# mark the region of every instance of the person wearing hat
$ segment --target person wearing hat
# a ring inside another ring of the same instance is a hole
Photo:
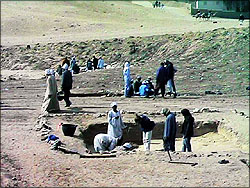
[[[181,132],[183,136],[183,144],[182,151],[185,152],[186,152],[186,148],[188,152],[189,152],[193,151],[191,149],[191,144],[190,142],[191,138],[194,134],[193,128],[194,124],[194,119],[191,114],[189,110],[187,109],[183,109],[182,108],[181,113],[184,117],[184,121],[182,125],[182,128]]]
[[[134,87],[134,93],[137,94],[139,93],[139,89],[142,84],[141,77],[142,76],[137,76],[137,79],[135,81],[133,85]]]
[[[177,125],[176,121],[175,114],[171,112],[170,111],[168,108],[164,108],[163,110],[162,108],[162,115],[163,113],[166,117],[165,126],[164,125],[163,141],[164,151],[175,151],[175,140],[177,129]]]
[[[48,112],[59,111],[60,109],[59,103],[57,97],[57,85],[55,77],[54,78],[52,69],[46,69],[45,72],[45,74],[47,78],[47,86],[44,99],[43,102],[41,110],[42,112],[43,113],[47,111]]]
[[[107,134],[116,138],[118,138],[118,142],[117,144],[118,146],[122,145],[123,137],[123,128],[124,130],[127,126],[123,123],[120,111],[117,108],[117,104],[116,102],[112,102],[110,106],[111,106],[112,110],[109,111],[108,116],[108,127]]]
[[[105,152],[105,151],[109,151],[113,150],[116,146],[118,141],[118,138],[116,138],[107,134],[99,133],[101,134],[97,134],[94,138],[94,147],[95,151],[101,153],[101,154]]]
[[[72,85],[73,81],[71,72],[68,69],[68,64],[64,64],[63,69],[65,70],[62,75],[62,82],[61,86],[62,90],[64,93],[64,100],[66,104],[65,107],[69,107],[72,104],[70,100],[69,101],[70,91],[72,89]]]
[[[97,69],[98,68],[99,69],[103,69],[105,67],[105,63],[103,58],[101,56],[98,61]]]
[[[152,121],[145,115],[144,114],[140,115],[136,114],[135,117],[135,124],[139,126],[141,130],[143,135],[143,139],[144,149],[146,151],[150,151],[150,147],[152,135],[152,131],[155,126],[155,125],[154,121]]]

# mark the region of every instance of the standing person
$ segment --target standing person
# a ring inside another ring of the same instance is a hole
[[[97,68],[99,69],[103,69],[104,67],[104,61],[102,57],[100,57],[98,61],[98,65]]]
[[[105,152],[105,151],[109,151],[113,150],[116,146],[118,141],[118,138],[116,138],[107,134],[105,134],[99,133],[101,134],[97,134],[94,138],[94,148],[96,152],[100,152],[101,154]]]
[[[244,20],[245,19],[243,14],[240,14],[239,18],[240,24],[241,26],[243,24]]]
[[[137,94],[139,93],[139,89],[142,84],[141,77],[142,76],[137,76],[136,82],[135,80],[133,87],[134,85],[134,93]]]
[[[62,79],[62,90],[64,93],[64,99],[66,103],[65,107],[69,107],[72,104],[70,100],[69,101],[70,91],[72,88],[72,84],[73,80],[72,79],[72,75],[70,71],[68,70],[68,66],[66,63],[64,66],[65,71],[63,72]]]
[[[107,134],[116,138],[118,138],[118,142],[117,145],[120,146],[122,144],[123,140],[123,129],[127,128],[125,127],[127,126],[123,123],[121,115],[119,110],[117,110],[117,104],[116,102],[112,102],[111,105],[112,110],[109,111],[108,116],[108,127]]]
[[[72,71],[76,63],[76,57],[74,55],[71,59],[70,64],[70,68]]]
[[[177,94],[176,92],[176,88],[174,82],[174,75],[176,71],[177,73],[177,71],[174,67],[172,63],[170,61],[166,60],[166,63],[165,63],[167,67],[166,68],[166,75],[167,83],[168,81],[171,86],[174,94],[174,98],[176,98]]]
[[[50,112],[55,111],[59,111],[60,109],[59,103],[57,97],[57,85],[56,80],[54,76],[52,71],[50,69],[46,69],[45,72],[45,74],[47,78],[47,86],[44,99],[43,102],[41,110],[43,114],[45,111]]]
[[[130,94],[129,89],[130,91],[131,86],[130,88],[131,84],[130,69],[130,62],[127,61],[124,66],[123,74],[125,86],[124,84],[124,96],[127,97],[131,97]]]
[[[144,114],[140,115],[136,114],[135,119],[136,126],[137,124],[141,129],[143,135],[143,139],[144,149],[146,151],[150,151],[150,147],[152,135],[152,131],[155,126],[155,125],[154,121],[152,121],[145,115]]]
[[[67,64],[69,68],[70,64],[70,62],[67,57],[66,57],[61,60],[61,65],[63,68],[65,64]],[[64,70],[63,69],[63,71],[64,71]]]
[[[191,144],[190,142],[191,138],[194,134],[193,128],[194,124],[194,119],[191,114],[189,110],[187,109],[183,109],[182,108],[181,113],[184,117],[184,122],[182,126],[182,130],[181,132],[183,135],[183,144],[182,151],[185,152],[186,152],[186,148],[188,152],[189,152],[193,151],[191,149]]]
[[[98,60],[94,55],[93,58],[93,64],[94,70],[96,70],[98,65]]]
[[[166,119],[164,128],[163,139],[164,151],[175,151],[175,139],[177,130],[177,126],[176,119],[174,113],[171,113],[169,109],[168,108],[164,108],[162,111],[162,112],[166,117]]]
[[[164,63],[161,63],[161,65],[159,69],[157,70],[156,77],[156,86],[154,94],[155,98],[157,94],[158,96],[158,92],[160,88],[161,90],[161,94],[164,99],[165,92],[166,76],[166,68],[164,67]]]

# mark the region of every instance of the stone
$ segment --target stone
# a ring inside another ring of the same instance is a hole
[[[220,164],[225,164],[229,163],[229,160],[226,160],[224,159],[217,162]]]

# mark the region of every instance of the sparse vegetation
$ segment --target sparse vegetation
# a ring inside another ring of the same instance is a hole
[[[108,64],[114,67],[121,67],[126,60],[130,60],[134,66],[133,68],[137,74],[141,74],[145,78],[149,76],[154,78],[156,70],[161,62],[168,58],[174,63],[178,70],[176,77],[177,86],[179,91],[186,93],[198,93],[203,94],[205,90],[217,90],[227,94],[243,94],[247,95],[246,88],[249,84],[249,28],[233,29],[222,29],[206,32],[189,33],[178,35],[163,35],[147,37],[131,37],[123,39],[97,40],[82,42],[65,42],[45,44],[46,45],[37,44],[28,49],[23,46],[3,47],[3,52],[1,53],[2,63],[2,68],[14,69],[21,68],[15,65],[18,63],[28,63],[24,66],[31,66],[35,69],[43,69],[49,66],[56,66],[63,56],[70,56],[75,54],[81,66],[85,66],[87,59],[93,55],[102,56]],[[103,78],[108,78],[104,73]],[[31,59],[33,63],[28,65]]]

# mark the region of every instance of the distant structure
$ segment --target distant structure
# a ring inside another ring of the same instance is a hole
[[[198,10],[202,13],[206,13],[210,11],[211,12],[216,13],[217,18],[218,17],[229,18],[234,18],[238,19],[240,14],[243,14],[245,18],[249,19],[249,10],[250,6],[249,5],[249,1],[243,0],[191,0],[191,15],[193,15],[197,14]]]

